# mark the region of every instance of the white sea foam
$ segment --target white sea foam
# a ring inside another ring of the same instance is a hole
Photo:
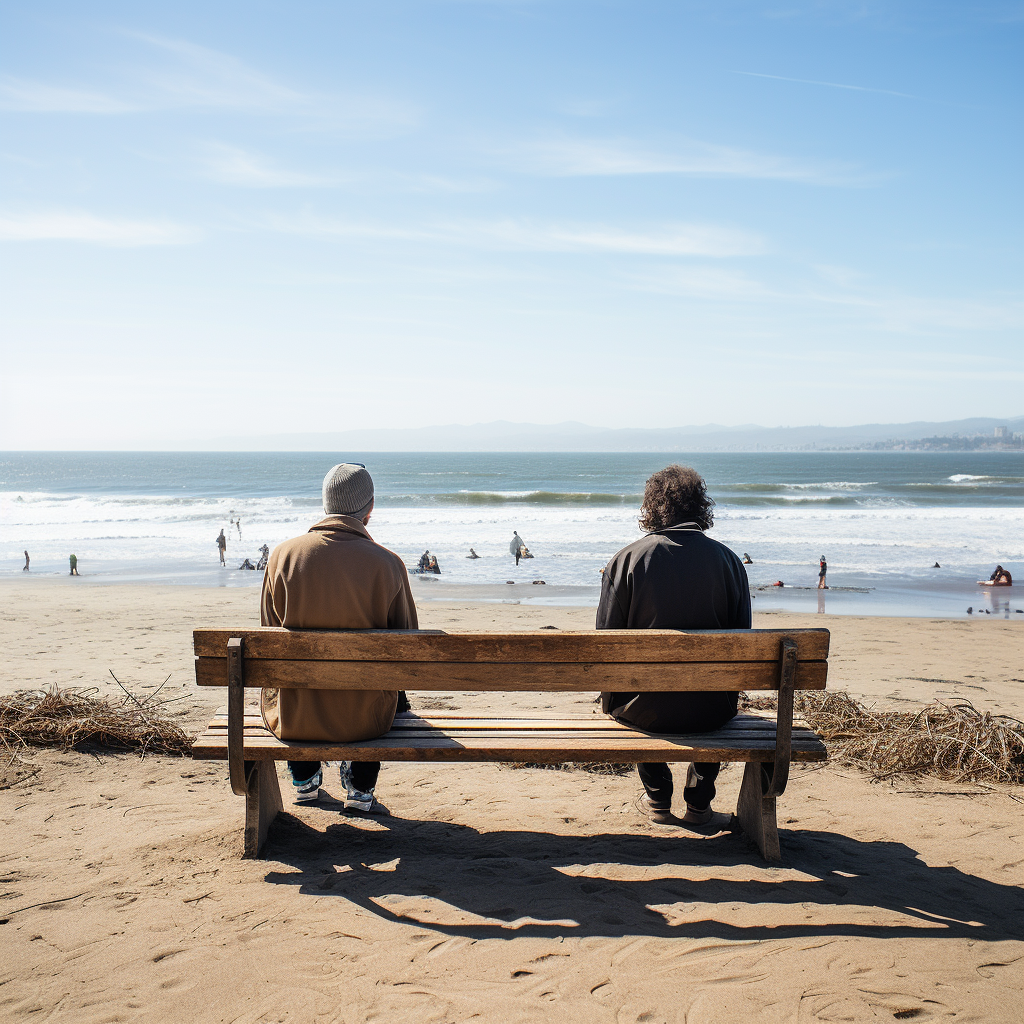
[[[22,547],[30,550],[34,572],[65,572],[69,553],[75,551],[85,571],[190,579],[219,570],[215,537],[223,526],[228,538],[228,563],[234,568],[247,556],[255,563],[261,543],[272,546],[305,530],[321,516],[314,499],[307,497],[216,498],[148,495],[65,495],[41,492],[0,493],[0,515],[5,527],[0,543],[0,564],[5,575],[20,571]],[[1024,559],[1020,509],[1001,507],[808,507],[797,502],[786,507],[718,508],[712,535],[738,552],[750,552],[755,561],[749,572],[754,583],[797,569],[812,581],[819,553],[826,552],[832,571],[877,575],[922,573],[934,562],[966,572],[999,561],[1006,565]],[[513,566],[507,543],[516,528],[536,557],[521,564],[519,579],[542,578],[551,583],[592,585],[599,582],[598,570],[618,548],[640,537],[635,506],[578,504],[550,505],[532,503],[390,505],[381,500],[369,527],[377,540],[400,553],[410,566],[427,547],[439,557],[445,578],[453,582],[502,582]],[[227,520],[241,516],[243,539]],[[477,561],[465,558],[471,545],[482,557]]]

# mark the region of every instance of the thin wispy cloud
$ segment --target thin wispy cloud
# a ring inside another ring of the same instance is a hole
[[[221,144],[210,145],[201,165],[205,176],[217,182],[251,188],[292,188],[331,187],[341,184],[343,179],[335,176],[316,175],[276,166],[259,156],[240,148]]]
[[[6,75],[0,77],[0,109],[33,113],[123,114],[133,112],[142,108],[127,101],[98,92],[53,85]]]
[[[351,93],[325,93],[297,88],[252,67],[233,55],[184,40],[143,33],[128,34],[170,58],[166,65],[142,70],[139,77],[160,104],[278,115],[293,115],[328,123],[335,128],[347,128],[374,133],[406,127],[418,121],[419,113],[413,104],[378,95]]]
[[[628,286],[638,290],[715,302],[749,302],[801,309],[806,318],[826,308],[845,311],[852,321],[875,330],[905,334],[935,335],[950,332],[999,332],[1024,329],[1024,301],[1019,294],[998,295],[982,298],[925,297],[877,288],[853,287],[825,291],[808,283],[782,288],[775,287],[739,271],[712,265],[696,265],[648,270],[625,279]],[[836,285],[847,283],[835,278]],[[850,271],[847,282],[854,280]]]
[[[910,99],[917,99],[912,95],[897,91],[880,88],[847,84],[818,80],[809,80],[777,75],[735,70],[729,72],[738,75],[802,84],[821,86],[831,88],[861,92],[876,93]]]
[[[414,227],[335,220],[304,214],[297,217],[269,217],[258,226],[288,233],[320,237],[425,243],[491,250],[679,257],[684,256],[727,257],[757,255],[766,251],[765,241],[757,235],[728,227],[694,224],[666,225],[655,230],[629,229],[607,225],[554,223],[507,219],[484,221],[450,221]]]
[[[591,177],[645,175],[678,175],[720,178],[780,180],[832,185],[868,184],[876,180],[848,165],[836,163],[812,164],[778,156],[693,140],[683,141],[671,149],[659,149],[628,139],[596,139],[564,136],[525,142],[500,153],[508,166],[521,172],[554,177]]]
[[[127,30],[120,35],[135,44],[135,51],[109,63],[108,73],[117,74],[119,84],[99,89],[85,85],[56,84],[11,76],[0,76],[0,108],[35,113],[66,113],[113,115],[174,109],[192,109],[302,118],[305,128],[313,122],[334,130],[353,131],[362,134],[391,134],[417,122],[419,109],[410,102],[367,93],[347,92],[325,93],[296,87],[254,68],[234,55],[187,41]],[[145,50],[140,61],[139,46]]]
[[[187,244],[199,240],[200,234],[195,228],[166,221],[147,221],[102,217],[83,211],[53,210],[37,212],[0,213],[0,242],[71,241],[118,247],[143,247]]]
[[[740,271],[728,270],[713,266],[696,266],[692,267],[674,267],[630,278],[630,284],[640,290],[716,301],[739,302],[757,301],[780,297],[770,288]]]

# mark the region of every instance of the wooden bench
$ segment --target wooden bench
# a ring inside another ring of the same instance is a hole
[[[705,631],[640,630],[447,633],[443,631],[302,631],[263,627],[238,630],[199,629],[194,632],[197,684],[228,688],[227,713],[218,714],[192,746],[193,758],[228,760],[232,792],[246,798],[243,857],[258,857],[273,817],[283,808],[275,760],[485,762],[746,762],[736,817],[768,861],[780,861],[775,802],[787,785],[790,761],[823,761],[827,753],[817,734],[793,717],[794,689],[824,689],[827,679],[828,629]],[[778,690],[778,717],[742,713],[722,729],[706,734],[649,734],[600,715],[581,716],[459,712],[419,713],[403,714],[384,737],[344,746],[281,741],[266,729],[258,713],[245,713],[244,692],[247,687],[481,692],[524,691],[557,692],[709,690],[735,691]],[[761,762],[774,763],[772,786],[762,795]]]

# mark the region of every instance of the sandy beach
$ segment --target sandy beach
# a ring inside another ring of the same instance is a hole
[[[637,1022],[935,1020],[1016,1021],[1024,987],[1024,789],[921,781],[877,784],[853,770],[797,770],[779,807],[784,867],[769,868],[729,822],[741,774],[734,766],[722,771],[717,829],[704,834],[651,825],[639,811],[637,777],[496,767],[385,765],[377,792],[393,816],[370,820],[347,816],[330,799],[280,815],[262,862],[239,860],[242,801],[230,795],[224,766],[181,759],[35,751],[36,775],[0,792],[0,1018],[81,1021],[580,1021]],[[256,590],[95,584],[82,580],[11,580],[0,585],[1,691],[61,684],[121,694],[110,673],[141,695],[161,685],[188,728],[196,728],[224,696],[197,692],[192,675],[191,628],[258,623]],[[881,706],[913,707],[935,698],[965,697],[982,709],[1023,717],[1024,627],[994,618],[966,621],[759,614],[754,626],[824,625],[833,630],[829,685]],[[593,609],[433,602],[421,605],[421,626],[450,629],[589,628]],[[591,705],[577,694],[502,696],[510,705],[586,712]],[[342,792],[333,772],[324,786],[333,797]]]

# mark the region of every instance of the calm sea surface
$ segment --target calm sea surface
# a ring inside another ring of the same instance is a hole
[[[711,454],[347,453],[7,453],[0,456],[0,575],[22,577],[23,549],[32,555],[32,574],[67,576],[68,553],[77,553],[84,579],[256,586],[259,574],[236,569],[243,559],[306,529],[320,517],[320,484],[325,471],[340,460],[364,462],[375,479],[377,502],[370,533],[413,565],[426,547],[440,558],[442,578],[416,581],[417,595],[552,602],[596,600],[599,569],[618,548],[639,536],[635,520],[645,478],[671,461],[694,465],[705,477],[718,505],[713,537],[755,560],[748,573],[755,589],[782,579],[785,591],[754,589],[761,608],[819,608],[815,584],[818,556],[827,555],[831,585],[823,611],[889,614],[965,614],[967,605],[1024,620],[1016,594],[1024,592],[1024,458],[1020,453],[731,453]],[[995,594],[976,586],[1000,561],[1021,584]],[[536,556],[515,568],[507,545],[516,528]],[[220,569],[214,538],[223,526],[229,538],[229,570]],[[242,537],[228,521],[241,516]],[[482,558],[465,558],[471,545]]]

